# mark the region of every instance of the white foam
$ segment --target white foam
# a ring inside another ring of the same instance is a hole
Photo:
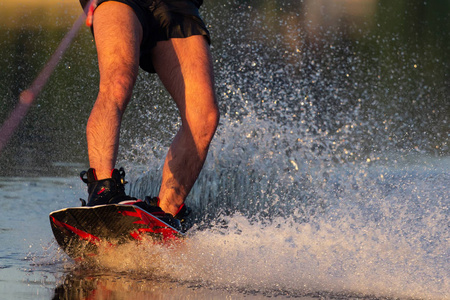
[[[125,246],[120,249],[123,253],[101,258],[100,261],[103,266],[119,271],[150,273],[157,276],[168,277],[181,282],[193,282],[216,288],[229,288],[269,293],[279,291],[295,296],[314,293],[353,294],[371,295],[381,297],[419,298],[426,299],[444,299],[449,296],[448,264],[443,257],[445,252],[432,254],[418,245],[419,241],[370,222],[363,224],[349,216],[335,219],[325,215],[316,219],[310,223],[296,223],[291,219],[278,218],[269,223],[251,222],[241,214],[222,219],[227,223],[226,228],[221,225],[217,225],[207,230],[191,232],[191,236],[182,244],[168,249],[162,246],[142,245],[138,251],[130,246]],[[445,249],[445,245],[433,249],[441,252]],[[439,262],[445,265],[439,266]]]

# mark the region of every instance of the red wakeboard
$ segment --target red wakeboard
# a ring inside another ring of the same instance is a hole
[[[66,208],[50,213],[50,221],[53,233],[56,240],[59,245],[71,258],[78,259],[83,259],[97,254],[100,246],[108,245],[112,247],[132,241],[136,241],[151,240],[162,244],[178,240],[184,236],[181,232],[137,206],[132,205],[110,204],[90,207],[84,206],[85,207]]]

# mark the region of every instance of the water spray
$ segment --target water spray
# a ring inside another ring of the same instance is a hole
[[[90,27],[92,24],[94,10],[96,6],[97,0],[90,0],[85,10],[77,19],[70,30],[65,36],[47,63],[28,89],[24,90],[19,97],[19,102],[11,113],[8,119],[3,124],[0,129],[0,153],[6,145],[15,130],[27,113],[29,109],[45,85],[66,51],[69,47],[83,23],[86,19],[86,25]]]

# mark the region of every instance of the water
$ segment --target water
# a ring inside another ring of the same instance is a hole
[[[146,246],[126,246],[98,260],[99,266],[81,266],[68,259],[58,248],[53,240],[47,215],[51,210],[78,205],[77,198],[84,195],[84,188],[78,180],[59,178],[14,178],[1,180],[2,209],[0,219],[1,260],[0,285],[1,299],[49,299],[56,293],[62,295],[96,295],[96,299],[105,299],[112,295],[120,299],[132,297],[195,298],[202,297],[262,298],[270,296],[287,297],[341,299],[397,298],[406,299],[445,299],[449,297],[449,195],[448,187],[450,160],[416,157],[411,161],[392,166],[383,164],[339,166],[334,179],[331,175],[326,183],[318,183],[320,194],[306,202],[300,196],[292,200],[294,207],[283,212],[284,216],[259,214],[243,208],[259,201],[246,192],[231,193],[227,200],[241,210],[231,215],[216,214],[200,222],[188,231],[189,237],[184,245],[171,249]],[[273,205],[282,194],[267,195],[269,204],[265,210],[274,210]],[[197,205],[208,205],[202,196],[195,203],[193,195],[190,200],[193,208]],[[221,211],[223,204],[207,210],[212,214]],[[207,163],[206,173],[214,172],[217,166]],[[302,189],[288,184],[285,188]],[[225,171],[230,178],[233,172]]]
[[[213,52],[222,117],[204,169],[187,200],[193,210],[187,242],[174,248],[124,246],[112,254],[101,256],[96,266],[76,264],[60,251],[54,242],[48,220],[50,211],[80,204],[78,198],[86,196],[84,184],[76,177],[86,166],[84,127],[96,90],[95,51],[87,28],[79,36],[10,144],[0,156],[1,169],[0,192],[0,299],[216,298],[380,299],[450,299],[449,169],[449,43],[447,4],[398,2],[394,5],[367,0],[364,6],[340,6],[334,2],[284,1],[216,1],[206,1],[203,13],[213,36]],[[159,82],[151,76],[141,73],[123,125],[119,165],[126,167],[129,193],[140,197],[157,194],[163,157],[179,122],[175,107]],[[15,14],[6,14],[0,23],[2,107],[11,108],[19,92],[26,87],[77,15],[79,10],[50,9],[13,9]],[[2,121],[9,110],[0,111]]]

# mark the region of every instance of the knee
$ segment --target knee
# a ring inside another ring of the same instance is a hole
[[[217,105],[215,105],[203,111],[197,116],[196,121],[192,121],[188,122],[191,133],[194,139],[198,145],[205,147],[209,146],[210,143],[215,133],[219,123],[220,115]]]
[[[208,138],[210,141],[213,137],[218,126],[220,117],[220,113],[218,108],[216,104],[211,110],[209,110],[205,117],[205,126],[207,133]]]
[[[99,94],[97,101],[98,102],[100,101],[103,107],[107,109],[117,109],[122,115],[131,97],[132,91],[134,84],[134,80],[129,76],[123,74],[121,75],[117,75],[107,79],[101,81],[100,85]]]

